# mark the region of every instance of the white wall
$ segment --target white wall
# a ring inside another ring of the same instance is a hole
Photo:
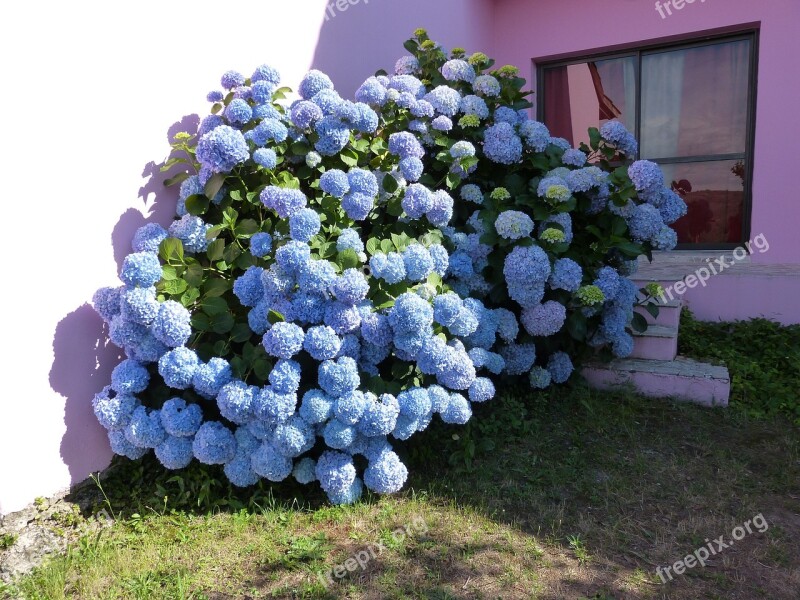
[[[37,496],[50,494],[106,465],[110,456],[105,434],[91,415],[90,397],[108,383],[117,352],[103,346],[102,323],[86,304],[97,287],[116,284],[118,264],[127,252],[132,233],[148,217],[167,223],[174,208],[174,195],[161,187],[162,176],[152,167],[169,153],[167,131],[184,116],[206,113],[205,93],[217,86],[220,74],[232,68],[248,73],[265,61],[281,70],[286,84],[295,87],[311,63],[328,70],[345,95],[351,95],[358,83],[380,66],[390,67],[404,51],[400,43],[421,25],[445,43],[479,50],[484,46],[489,3],[479,0],[356,0],[325,23],[325,0],[264,1],[232,0],[224,3],[140,0],[134,3],[67,3],[50,1],[18,2],[4,6],[0,37],[0,106],[3,116],[0,162],[3,166],[4,248],[2,378],[6,388],[0,406],[0,515],[17,510]]]

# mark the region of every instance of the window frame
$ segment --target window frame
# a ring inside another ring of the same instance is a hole
[[[648,159],[663,165],[722,161],[727,160],[743,160],[745,164],[741,241],[736,243],[682,243],[677,246],[676,250],[731,250],[742,246],[750,239],[752,216],[752,195],[758,78],[759,28],[751,28],[733,33],[725,33],[678,41],[644,44],[626,50],[590,52],[565,59],[534,61],[537,82],[536,105],[537,120],[544,121],[544,82],[546,69],[614,59],[635,58],[634,75],[636,101],[634,134],[637,140],[641,140],[641,120],[642,104],[641,68],[644,56],[745,40],[750,41],[748,84],[747,120],[744,152],[724,154],[696,155],[689,157],[671,157]]]

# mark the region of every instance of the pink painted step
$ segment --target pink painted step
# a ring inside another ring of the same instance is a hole
[[[678,357],[674,360],[619,359],[606,364],[600,363],[589,364],[583,368],[582,374],[591,386],[598,389],[609,390],[632,386],[639,393],[648,397],[665,398],[691,402],[706,406],[727,406],[730,394],[730,378],[727,368],[703,363],[684,357]]]
[[[680,317],[683,304],[682,299],[676,298],[672,300],[667,299],[666,302],[658,302],[659,312],[658,317],[654,318],[644,307],[636,307],[635,311],[643,315],[647,321],[649,325],[660,325],[670,327],[678,328],[680,324]]]
[[[678,330],[677,326],[673,327],[662,325],[650,325],[646,331],[642,333],[634,333],[634,350],[630,357],[635,359],[656,360],[670,361],[676,358],[678,349]]]

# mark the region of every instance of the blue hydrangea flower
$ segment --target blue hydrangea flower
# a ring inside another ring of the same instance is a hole
[[[317,462],[316,471],[316,476],[323,490],[330,494],[340,494],[349,490],[356,478],[356,470],[351,456],[341,452],[331,451],[325,451],[320,456]]]
[[[406,188],[401,204],[403,209],[410,218],[415,219],[421,218],[424,214],[433,208],[433,195],[424,185],[413,183]]]
[[[503,106],[499,106],[495,111],[493,116],[495,123],[506,123],[513,126],[518,124],[519,118],[518,114],[511,107]]]
[[[192,385],[197,392],[202,396],[208,398],[212,398],[216,397],[222,387],[228,383],[233,379],[232,371],[229,363],[225,360],[219,357],[215,357],[210,359],[208,363],[200,364],[196,369],[192,378]]]
[[[446,62],[441,68],[441,72],[445,79],[449,81],[463,81],[469,83],[473,83],[476,77],[474,68],[467,62],[461,59],[453,59]]]
[[[461,112],[467,115],[474,115],[481,119],[485,119],[489,117],[489,109],[484,100],[478,96],[472,95],[467,95],[462,98],[460,104],[460,112]]]
[[[308,451],[313,447],[315,439],[315,434],[314,429],[299,416],[295,415],[276,426],[273,438],[273,443],[274,447],[279,453],[288,458],[294,458]]]
[[[659,209],[659,211],[665,224],[670,225],[674,223],[679,219],[686,215],[688,210],[686,203],[680,196],[671,190],[667,190],[663,201]]]
[[[311,70],[303,78],[298,88],[298,92],[302,98],[307,100],[311,98],[321,91],[327,89],[333,90],[334,86],[333,83],[327,75],[317,70]]]
[[[255,266],[251,266],[240,276],[234,281],[233,292],[239,300],[243,306],[254,307],[260,302],[264,295],[264,289],[262,283],[262,275],[265,269]]]
[[[256,393],[253,400],[253,409],[256,417],[270,424],[274,425],[285,422],[294,414],[297,403],[297,396],[294,392],[288,393],[280,393],[271,386],[266,386]]]
[[[277,156],[274,150],[265,148],[258,148],[253,153],[253,160],[259,165],[270,170],[274,169],[277,165]]]
[[[106,386],[101,392],[95,395],[92,401],[92,405],[93,411],[100,424],[109,431],[124,429],[130,422],[133,412],[140,404],[139,400],[134,396],[129,394],[117,394],[111,398],[111,386]]]
[[[250,250],[254,257],[261,258],[267,256],[270,252],[272,248],[272,236],[266,232],[258,232],[251,237],[250,242]]]
[[[290,117],[292,122],[300,129],[304,130],[313,127],[315,123],[323,118],[323,113],[317,104],[310,101],[305,100],[295,103],[290,110]]]
[[[256,68],[251,77],[251,81],[254,83],[261,81],[265,81],[274,85],[279,85],[281,78],[278,70],[268,65],[264,64]]]
[[[224,96],[223,92],[218,90],[213,90],[207,93],[206,98],[208,102],[212,102],[214,103],[223,101]]]
[[[315,211],[309,208],[304,208],[291,215],[289,219],[290,231],[291,238],[297,241],[304,242],[309,242],[319,231],[321,227],[320,215]]]
[[[495,387],[490,379],[483,377],[477,377],[470,386],[468,393],[470,401],[479,403],[487,401],[493,398],[495,394]]]
[[[152,286],[160,280],[162,275],[162,270],[158,255],[153,252],[139,252],[127,255],[124,259],[120,275],[120,279],[127,285],[131,287],[141,287],[148,288]]]
[[[453,129],[453,121],[448,117],[444,115],[440,115],[432,120],[431,125],[432,128],[437,131],[447,132]]]
[[[282,322],[278,322],[263,336],[263,346],[269,355],[285,359],[290,359],[302,349],[304,338],[304,333],[302,328],[292,323]]]
[[[223,469],[226,476],[232,484],[238,487],[248,487],[257,483],[260,477],[252,469],[252,464],[251,459],[252,453],[256,451],[260,445],[259,440],[254,436],[244,427],[238,427],[235,433],[236,447],[236,452],[234,458],[225,464]]]
[[[496,163],[509,165],[519,162],[522,156],[522,142],[515,132],[513,127],[509,123],[500,122],[486,129],[484,136],[484,153],[488,159]]]
[[[567,258],[557,259],[554,265],[552,274],[549,280],[550,287],[553,289],[562,289],[571,292],[575,292],[581,285],[583,273],[581,267],[574,260]]]
[[[433,308],[429,303],[413,293],[406,292],[397,298],[394,305],[389,312],[389,322],[395,333],[417,333],[433,323]]]
[[[421,244],[415,243],[408,246],[402,254],[407,278],[410,281],[424,281],[433,271],[434,267],[433,260],[428,250]]]
[[[155,449],[155,455],[164,467],[171,470],[176,470],[184,468],[189,465],[193,458],[192,444],[192,440],[185,438],[169,436],[160,444]]]
[[[477,204],[483,204],[483,193],[477,185],[473,184],[467,184],[462,187],[460,192],[460,196],[463,200]]]
[[[469,349],[468,354],[476,370],[484,368],[495,375],[499,375],[503,370],[505,366],[505,360],[498,354],[479,347]]]
[[[361,271],[357,269],[346,269],[344,273],[337,278],[330,287],[331,292],[341,303],[354,305],[364,299],[369,291],[369,284]]]
[[[425,152],[418,140],[413,134],[406,132],[399,132],[390,135],[388,147],[390,152],[402,158],[407,158],[411,157],[420,158],[424,157]]]
[[[346,124],[340,119],[332,116],[327,116],[316,123],[315,128],[319,138],[315,145],[315,150],[324,156],[333,156],[339,153],[348,143],[350,139],[350,130]]]
[[[403,93],[406,92],[412,94],[415,98],[419,98],[424,93],[425,89],[424,84],[417,78],[411,75],[405,74],[400,74],[390,78],[388,85],[390,89],[395,90],[399,93]]]
[[[220,125],[202,136],[197,145],[196,154],[198,161],[215,173],[226,173],[230,171],[237,165],[247,160],[250,156],[246,140],[240,131],[226,125]]]
[[[296,273],[303,273],[311,262],[310,247],[305,243],[294,240],[288,242],[276,250],[275,255],[275,259],[278,266],[283,272],[290,275]]]
[[[634,136],[627,130],[623,124],[616,120],[612,120],[604,124],[600,129],[600,134],[603,139],[617,146],[618,149],[628,156],[634,156],[638,151],[638,144]]]
[[[372,197],[377,196],[379,189],[377,180],[375,176],[372,172],[358,168],[354,168],[349,171],[347,175],[350,191],[360,193]]]
[[[554,204],[568,200],[571,195],[571,191],[567,183],[563,178],[556,176],[549,176],[542,179],[538,186],[537,191],[538,196],[547,200]]]
[[[677,233],[667,225],[664,225],[654,237],[650,239],[655,250],[669,251],[674,249],[678,242]]]
[[[138,406],[133,412],[130,421],[124,430],[125,438],[133,445],[137,447],[150,449],[156,447],[166,439],[167,434],[161,423],[160,412],[156,410],[151,410],[143,406]]]
[[[265,441],[251,454],[251,466],[254,472],[270,481],[277,482],[285,480],[291,474],[293,467],[292,459],[286,457],[279,452],[274,445],[269,442]]]
[[[148,329],[143,325],[125,320],[119,315],[112,317],[109,327],[109,339],[116,345],[120,347],[129,347],[137,345],[148,335]]]
[[[316,360],[321,361],[334,358],[338,353],[341,347],[341,340],[333,329],[327,326],[310,327],[306,333],[303,344],[303,348]]]
[[[248,122],[252,117],[252,108],[245,99],[235,98],[228,105],[225,109],[224,114],[230,123],[242,125]]]
[[[512,210],[508,210],[500,213],[495,222],[495,228],[501,237],[512,240],[516,240],[530,236],[533,229],[534,224],[531,218],[523,212]]]
[[[144,391],[147,387],[150,380],[150,376],[147,368],[137,361],[130,359],[126,359],[119,363],[112,372],[111,377],[111,387],[117,394],[133,394]]]
[[[460,108],[461,96],[458,91],[446,85],[442,85],[437,87],[425,95],[424,99],[432,105],[437,113],[450,117],[456,116]]]
[[[349,357],[340,357],[336,361],[330,360],[324,361],[319,368],[319,385],[326,393],[335,398],[343,396],[357,389],[360,383],[360,379],[357,366],[356,361]]]
[[[164,381],[168,386],[177,389],[187,389],[191,384],[195,372],[199,365],[199,360],[195,352],[185,347],[178,347],[166,353],[159,359],[158,366],[158,370]]]
[[[433,264],[434,271],[441,277],[444,277],[449,266],[449,256],[445,247],[440,244],[435,244],[428,248]]]
[[[469,401],[463,395],[456,393],[451,393],[448,398],[448,402],[446,406],[441,412],[442,421],[449,424],[462,425],[466,424],[472,416],[472,411]]]
[[[521,316],[521,321],[524,327],[529,334],[535,337],[545,337],[553,335],[562,329],[566,319],[566,309],[564,305],[558,302],[552,301],[548,301],[543,304],[530,308],[523,309]]]
[[[159,309],[159,304],[156,298],[154,287],[146,288],[140,287],[138,288],[126,288],[122,293],[120,299],[120,313],[122,318],[129,321],[145,325],[149,325],[155,317]]]
[[[360,221],[366,219],[370,212],[374,207],[374,198],[368,195],[356,192],[348,192],[342,200],[341,205],[347,216],[354,221]]]
[[[319,181],[321,189],[326,193],[338,198],[343,198],[350,190],[349,180],[346,173],[340,170],[334,169],[322,174]]]
[[[412,157],[407,157],[401,160],[398,166],[400,171],[405,179],[410,182],[417,182],[422,175],[424,167],[422,161],[418,158],[411,156]]]
[[[503,272],[508,285],[525,284],[531,281],[540,282],[546,281],[551,271],[550,263],[546,253],[537,246],[524,247],[516,246],[506,258]]]
[[[400,410],[398,402],[396,398],[389,394],[384,394],[376,401],[373,397],[367,399],[363,414],[358,422],[357,428],[364,435],[368,437],[384,436],[389,434],[395,429],[396,423]]]
[[[442,371],[436,375],[437,381],[442,385],[453,390],[468,390],[476,377],[476,373],[475,368],[465,350],[449,347],[447,353],[446,362]]]
[[[134,252],[146,252],[157,253],[161,242],[169,236],[167,232],[159,223],[149,223],[137,229],[132,242],[132,248]]]
[[[158,310],[151,326],[151,330],[154,337],[168,347],[173,348],[184,345],[188,340],[191,335],[191,316],[188,310],[179,303],[171,300],[167,300],[158,306]]]
[[[244,424],[250,421],[253,415],[253,407],[252,407],[254,395],[253,389],[245,383],[239,380],[233,380],[222,387],[217,396],[217,404],[223,417],[236,424]]]
[[[464,141],[459,141],[454,144],[450,149],[450,153],[451,157],[458,160],[459,159],[475,156],[475,148],[470,142]]]
[[[221,78],[221,84],[224,89],[229,90],[244,85],[246,80],[245,76],[237,71],[233,70],[229,70],[224,73]]]
[[[120,304],[121,293],[124,288],[115,288],[105,287],[97,290],[92,298],[92,304],[94,309],[101,318],[108,323],[116,316],[120,314],[121,309]]]
[[[334,400],[319,389],[312,389],[304,394],[299,410],[299,414],[307,423],[316,424],[326,422],[332,415]]]
[[[298,483],[305,485],[312,483],[317,480],[315,471],[316,467],[316,461],[309,457],[305,457],[296,463],[292,471],[292,475]]]
[[[434,308],[434,320],[445,327],[449,327],[455,322],[463,308],[463,303],[460,297],[456,294],[452,292],[448,292],[434,298],[433,304]]]
[[[385,102],[386,96],[386,89],[375,76],[367,79],[358,89],[355,94],[356,101],[365,103],[371,105],[381,105]]]
[[[285,124],[277,118],[263,118],[257,126],[245,134],[245,139],[251,140],[256,146],[265,146],[271,141],[280,143],[286,140],[288,136],[288,129]]]
[[[616,358],[626,358],[632,354],[634,347],[634,342],[633,338],[630,334],[623,332],[612,342],[612,352]]]
[[[416,57],[409,55],[399,57],[395,64],[395,74],[400,75],[411,75],[419,69],[419,63]]]
[[[161,423],[167,433],[171,436],[189,438],[195,435],[201,425],[203,418],[202,408],[197,404],[187,404],[182,398],[173,398],[166,401],[162,407],[160,413]]]
[[[260,198],[262,203],[267,207],[275,211],[281,218],[286,219],[292,214],[304,208],[307,203],[307,199],[301,190],[286,188],[275,186],[267,186],[261,193]]]
[[[326,306],[323,320],[325,324],[331,327],[337,334],[342,335],[355,331],[359,326],[361,322],[361,317],[359,311],[355,306],[335,301],[330,303]]]
[[[364,251],[364,245],[357,230],[346,228],[341,231],[337,240],[337,251],[342,252],[347,249],[350,249],[357,253],[360,253]]]
[[[187,214],[180,219],[172,223],[169,228],[169,236],[179,239],[183,246],[185,253],[193,254],[207,251],[209,241],[206,235],[211,226],[207,224],[199,217]]]
[[[565,175],[564,179],[571,192],[587,192],[593,188],[603,188],[607,186],[608,178],[608,173],[595,166],[591,166],[571,171]]]
[[[547,368],[552,377],[552,381],[558,384],[564,383],[568,380],[574,369],[573,364],[568,354],[564,352],[556,352],[551,355],[548,361]]]
[[[550,386],[552,379],[552,375],[548,370],[538,366],[534,366],[529,373],[529,380],[530,384],[533,389],[545,389]]]
[[[663,186],[664,183],[663,174],[659,166],[655,163],[645,160],[640,160],[634,162],[628,169],[628,174],[635,187],[638,192],[653,193]]]
[[[496,97],[500,95],[501,87],[498,80],[494,77],[490,75],[481,75],[477,77],[473,83],[473,90],[477,93],[489,97]]]
[[[510,344],[501,348],[499,352],[506,362],[505,373],[509,375],[520,375],[529,371],[535,362],[536,356],[535,346],[532,344]]]
[[[587,160],[586,154],[580,150],[572,148],[565,151],[562,157],[562,162],[567,165],[578,167],[583,167]]]
[[[388,451],[383,453],[378,457],[370,462],[364,474],[364,484],[371,490],[380,494],[390,494],[398,492],[404,485],[408,475],[408,470],[402,462],[397,454],[391,451]]]
[[[598,270],[596,280],[592,283],[601,290],[606,298],[613,298],[616,296],[620,281],[619,275],[615,269],[609,266],[605,266]]]
[[[635,206],[628,221],[628,224],[632,238],[638,242],[643,242],[648,241],[659,233],[664,226],[664,222],[658,209],[649,204],[644,204]]]

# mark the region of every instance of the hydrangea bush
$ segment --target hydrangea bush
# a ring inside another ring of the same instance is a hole
[[[390,76],[383,72],[366,80],[351,101],[341,97],[326,74],[310,71],[291,102],[275,68],[260,66],[249,78],[233,70],[221,76],[222,89],[208,94],[212,107],[196,135],[178,134],[166,170],[182,164],[192,170],[169,181],[180,186],[177,217],[167,229],[152,223],[138,230],[119,274],[123,286],[98,290],[93,306],[108,324],[109,337],[128,357],[113,370],[111,384],[94,397],[93,408],[116,453],[136,460],[151,450],[167,469],[181,469],[193,461],[222,466],[230,482],[241,487],[293,477],[302,484],[318,482],[333,503],[355,502],[366,488],[384,495],[402,488],[408,472],[391,445],[425,429],[434,418],[461,426],[472,416],[472,404],[490,401],[495,394],[494,377],[525,376],[535,389],[566,381],[586,349],[609,347],[618,357],[630,353],[636,289],[627,277],[637,256],[675,245],[674,232],[667,226],[686,210],[680,199],[664,187],[659,167],[642,160],[627,167],[623,159],[636,154],[636,141],[617,122],[591,132],[591,146],[574,149],[527,116],[523,81],[510,66],[495,70],[486,56],[454,50],[449,57],[420,30]]]

